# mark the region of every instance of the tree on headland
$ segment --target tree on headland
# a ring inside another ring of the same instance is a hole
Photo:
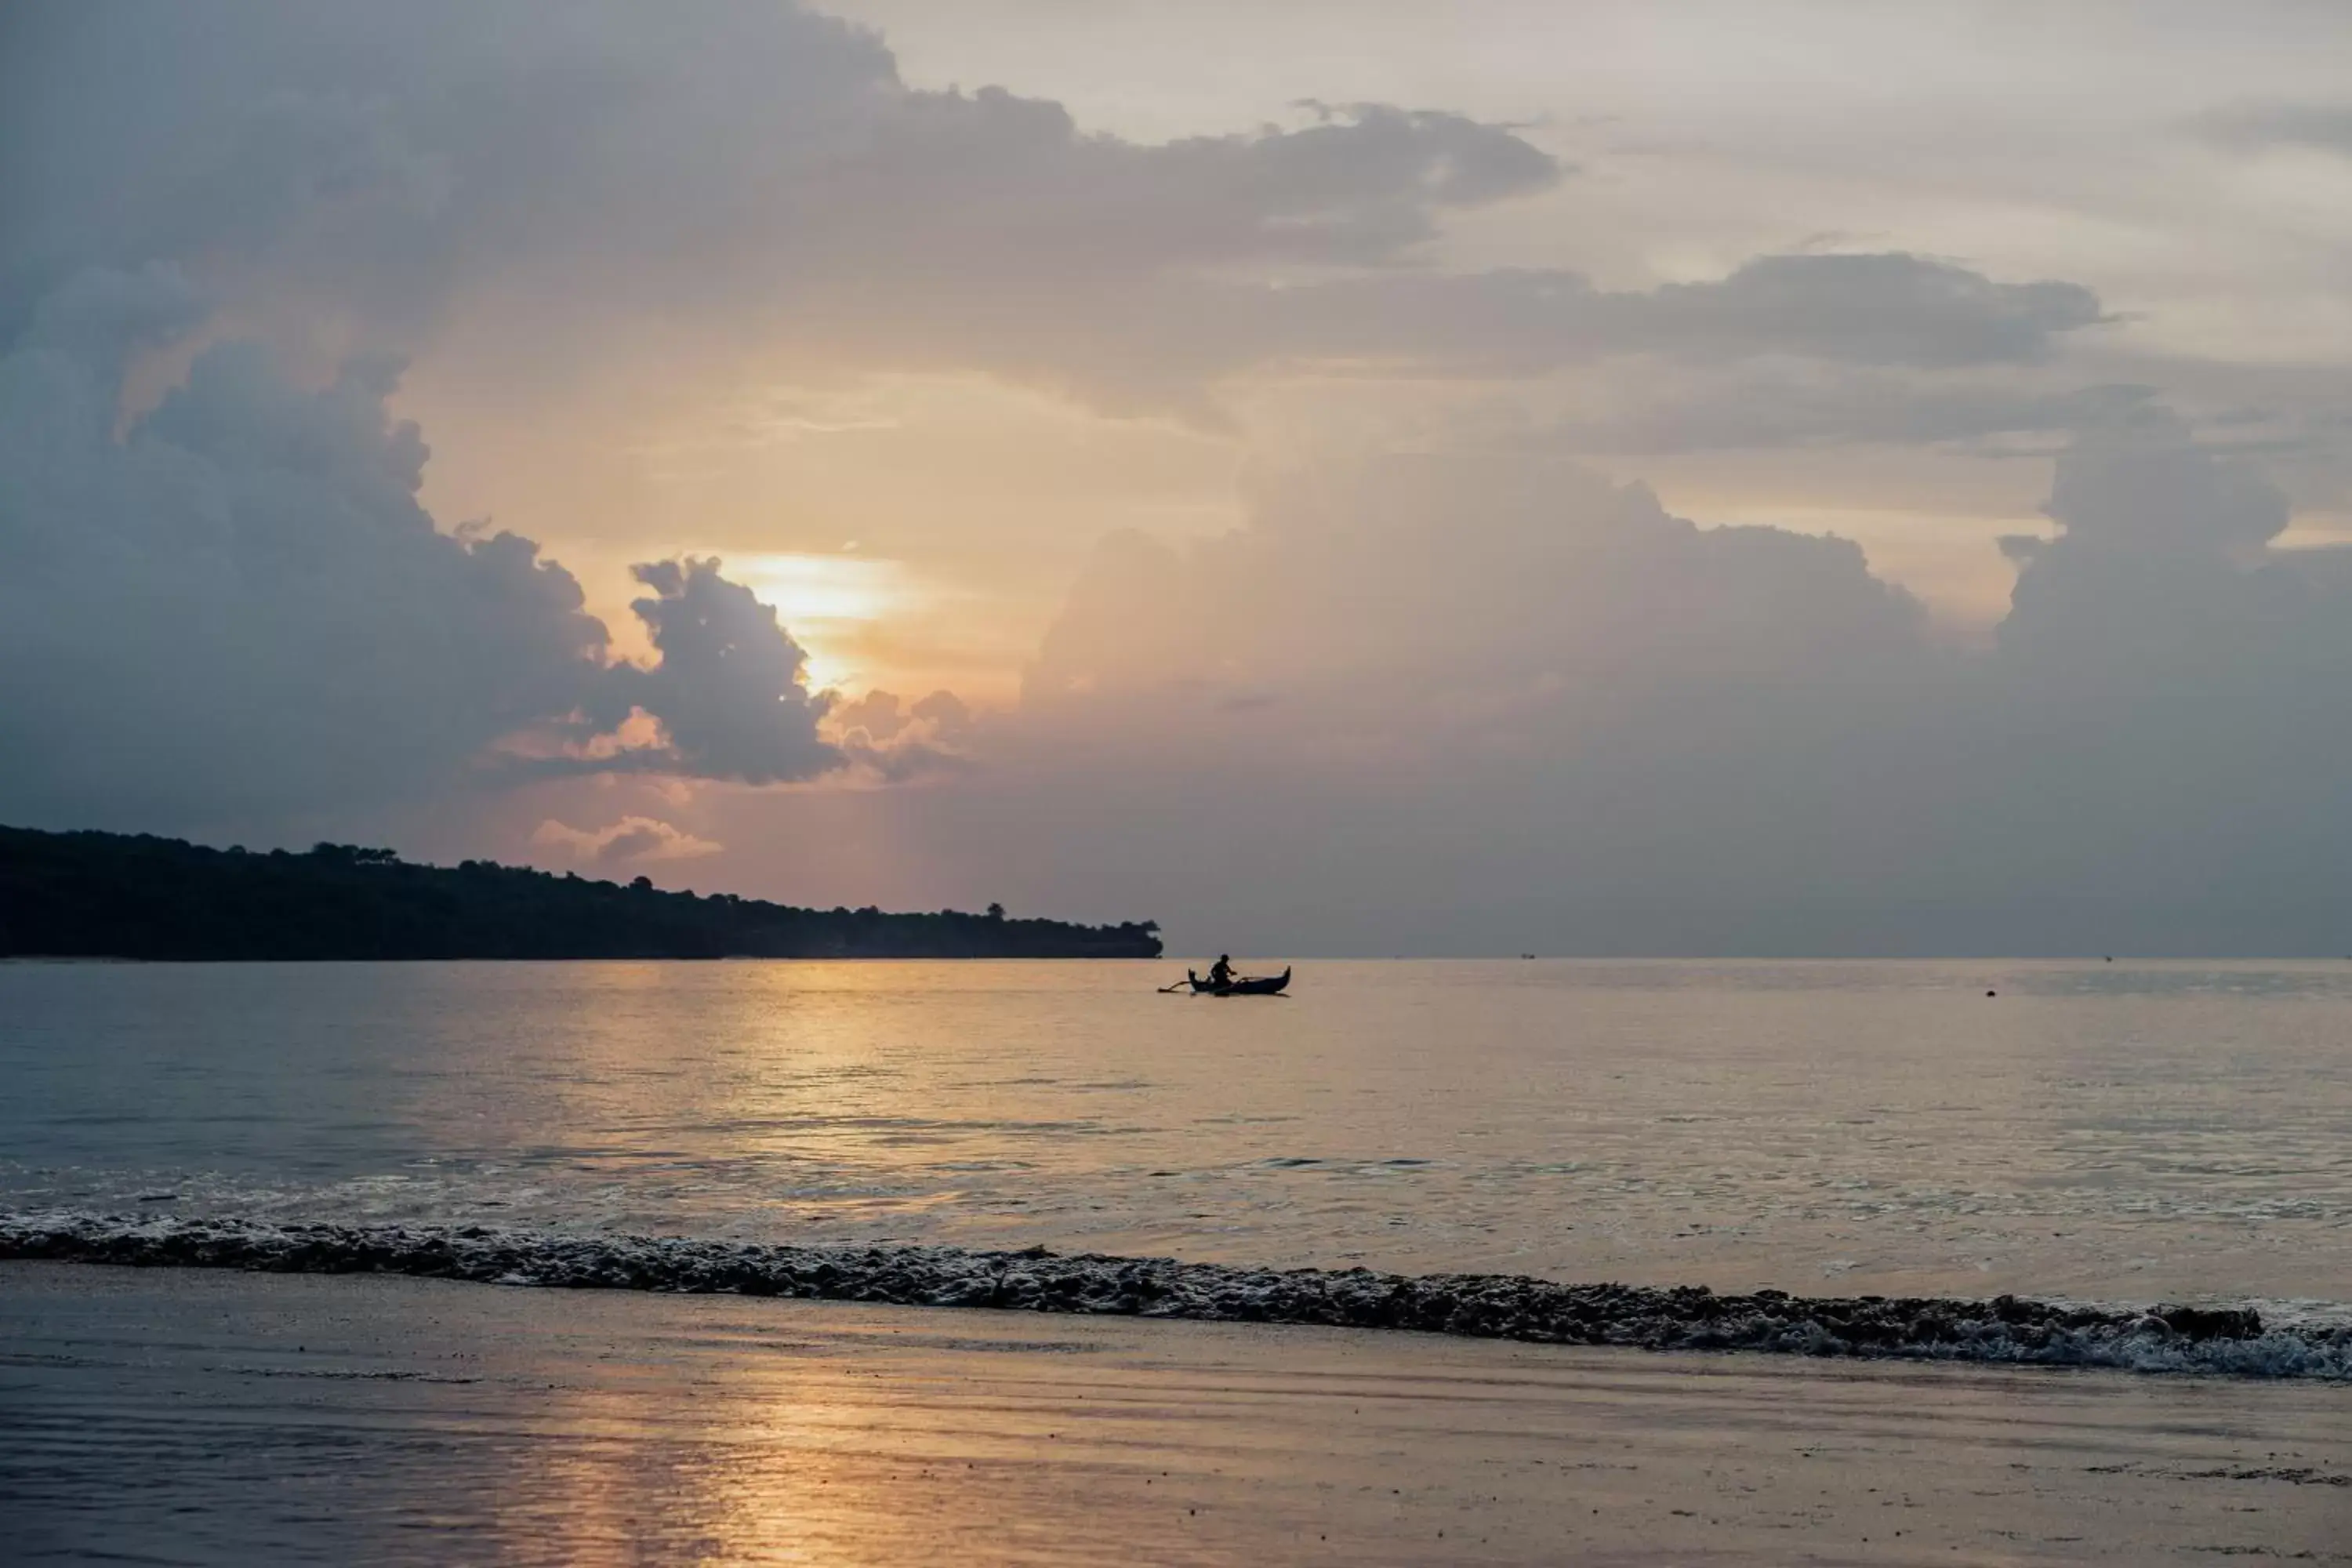
[[[1006,918],[1000,904],[984,913],[887,913],[875,907],[824,911],[720,894],[662,891],[642,874],[625,885],[473,859],[451,868],[404,862],[392,849],[320,843],[306,854],[228,852],[157,837],[0,828],[0,956],[223,959],[868,957],[1158,957],[1161,950],[1156,921],[1090,926],[1047,920]]]

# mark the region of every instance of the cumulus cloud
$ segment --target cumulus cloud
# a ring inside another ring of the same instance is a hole
[[[2113,421],[2087,432],[2058,462],[2047,510],[2071,540],[2086,543],[2118,543],[2148,552],[2211,552],[2231,554],[2262,548],[2284,531],[2289,521],[2289,503],[2282,491],[2252,466],[2200,448],[2183,422],[2165,410],[2154,410],[2143,418]]]
[[[318,391],[291,386],[251,344],[218,344],[196,359],[185,384],[116,438],[126,346],[187,315],[184,286],[167,273],[85,276],[44,305],[22,343],[0,363],[0,747],[12,760],[0,790],[12,814],[46,819],[184,820],[196,803],[261,812],[323,799],[380,799],[443,781],[499,734],[579,706],[598,672],[605,637],[570,575],[510,532],[459,537],[439,531],[415,500],[426,451],[416,429],[385,415],[391,367],[362,361]]]
[[[1581,692],[1600,701],[1643,681],[1742,679],[1751,671],[1835,680],[1846,667],[1882,668],[1916,647],[1923,613],[1908,595],[1873,578],[1853,543],[1763,528],[1704,529],[1667,514],[1645,487],[1619,485],[1570,464],[1473,454],[1392,457],[1345,470],[1296,472],[1266,485],[1251,528],[1180,550],[1132,532],[1104,541],[1028,674],[1030,703],[1130,704],[1183,696],[1327,714],[1368,703],[1375,712],[1417,700],[1429,709],[1440,699],[1520,687],[1546,704]]]
[[[702,858],[720,852],[724,846],[682,830],[663,820],[631,815],[600,829],[579,829],[554,819],[543,821],[531,836],[532,844],[576,863],[601,868],[616,868],[637,864],[654,864]]]
[[[1937,645],[1916,607],[1846,543],[1767,529],[1707,529],[1672,517],[1646,492],[1531,456],[1391,458],[1273,488],[1247,529],[1190,547],[1129,533],[1104,541],[1031,670],[1019,752],[992,759],[991,816],[1001,854],[1045,856],[1073,895],[1103,899],[1146,864],[1167,921],[1246,943],[1297,927],[1334,951],[1386,952],[1433,942],[1468,951],[1763,952],[2331,951],[2352,911],[2345,692],[2352,689],[2352,584],[2333,553],[2276,550],[2285,505],[2242,461],[2208,450],[2160,409],[2081,434],[2056,464],[2050,538],[2009,546],[2021,569],[2013,608],[1991,649],[1969,654]],[[1120,800],[1115,823],[1089,806]]]
[[[2297,679],[2331,667],[2352,675],[2352,633],[2329,624],[2347,607],[2294,552],[2268,549],[2290,521],[2286,497],[2250,463],[2201,447],[2177,418],[2161,410],[2086,434],[2057,459],[2047,511],[2059,531],[2030,551],[2000,637],[2010,670],[2030,672],[2032,690],[2005,690],[2006,700],[2034,706],[2057,694],[2122,703],[2136,716],[2166,711],[2183,735],[2200,732],[2220,718],[2225,690],[2270,712],[2288,706]],[[2081,722],[2105,728],[2101,715],[2084,710]]]
[[[0,809],[16,820],[157,826],[415,799],[464,780],[501,743],[535,735],[575,751],[574,771],[647,770],[759,782],[810,776],[842,760],[814,734],[825,700],[804,691],[799,651],[767,608],[705,561],[640,568],[654,595],[638,603],[661,658],[649,668],[617,661],[572,576],[514,532],[440,529],[416,500],[428,451],[417,428],[387,414],[396,366],[362,357],[321,388],[295,385],[257,344],[224,341],[195,357],[184,383],[119,432],[125,371],[140,347],[167,340],[200,313],[189,284],[171,269],[83,273],[40,305],[21,342],[0,361]],[[633,708],[656,720],[662,739],[652,748],[609,744]]]
[[[651,592],[631,606],[646,626],[661,659],[650,668],[624,664],[614,671],[613,686],[622,698],[659,722],[666,741],[659,748],[621,753],[635,765],[761,784],[807,779],[842,764],[842,752],[818,736],[818,726],[834,699],[806,690],[804,652],[751,589],[723,577],[719,560],[688,559],[635,565],[633,575]]]

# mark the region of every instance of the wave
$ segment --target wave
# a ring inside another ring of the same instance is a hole
[[[0,1214],[0,1258],[326,1274],[373,1273],[523,1286],[744,1295],[1201,1321],[1410,1331],[1551,1344],[2120,1368],[2141,1372],[2352,1380],[2352,1323],[2266,1323],[2256,1308],[2172,1305],[2126,1310],[2021,1299],[1808,1298],[1773,1290],[1720,1295],[1703,1286],[1658,1288],[1562,1283],[1507,1275],[1396,1275],[1363,1269],[1270,1269],[1164,1259],[926,1247],[812,1247],[706,1239],[404,1225],[275,1224],[230,1218],[131,1217],[54,1212]]]

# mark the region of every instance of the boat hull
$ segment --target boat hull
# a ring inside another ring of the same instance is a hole
[[[1221,985],[1204,980],[1188,972],[1188,979],[1194,994],[1220,996],[1252,995],[1274,995],[1283,994],[1291,979],[1291,970],[1287,967],[1280,975],[1268,977],[1246,978]]]

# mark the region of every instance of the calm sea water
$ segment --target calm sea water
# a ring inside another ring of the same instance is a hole
[[[2352,1300],[2352,963],[1579,963],[1570,962],[1309,963],[1286,1000],[1220,1000],[1154,994],[1178,964],[919,963],[236,965],[0,964],[0,1207],[339,1220],[410,1219],[789,1240],[1024,1244],[1251,1263],[1513,1271],[1560,1278],[1819,1291],[2298,1301],[2332,1314]]]

